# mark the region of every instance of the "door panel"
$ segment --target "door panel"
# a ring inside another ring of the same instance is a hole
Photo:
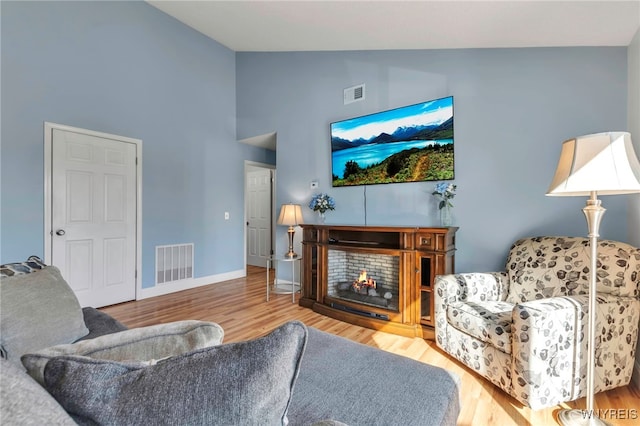
[[[67,207],[66,209],[68,213],[66,223],[81,224],[90,223],[93,216],[92,207],[93,205],[92,200],[93,174],[76,171],[67,171],[67,186],[66,193]]]
[[[110,265],[110,268],[105,268],[104,279],[105,286],[115,286],[123,284],[126,278],[124,274],[126,270],[126,260],[125,255],[127,251],[126,248],[126,238],[110,238],[104,240],[104,265]]]
[[[85,293],[91,290],[91,282],[93,274],[93,240],[79,240],[66,242],[64,261],[63,265],[54,263],[61,271],[75,292]]]
[[[137,148],[136,144],[115,139],[53,128],[51,143],[51,198],[52,202],[51,221],[51,263],[59,268],[83,306],[99,307],[135,299],[136,283],[136,219],[137,215],[136,196],[136,164]]]

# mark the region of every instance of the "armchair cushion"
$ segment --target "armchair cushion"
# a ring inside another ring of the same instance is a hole
[[[449,324],[457,329],[478,339],[481,341],[489,343],[507,354],[511,353],[511,329],[513,304],[507,302],[493,301],[486,302],[459,302],[449,305],[447,311],[447,317]]]

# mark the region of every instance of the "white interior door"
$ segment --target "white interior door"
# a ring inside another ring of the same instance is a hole
[[[246,202],[247,234],[247,265],[266,267],[266,259],[271,253],[272,238],[271,234],[272,222],[272,217],[271,213],[272,209],[271,201],[272,197],[272,170],[267,168],[251,168],[246,175]]]
[[[137,242],[137,144],[110,135],[83,133],[82,129],[72,130],[51,128],[51,256],[50,263],[57,266],[74,291],[82,306],[99,307],[136,299]]]

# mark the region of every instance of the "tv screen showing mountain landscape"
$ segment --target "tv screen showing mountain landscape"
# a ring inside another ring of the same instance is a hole
[[[454,148],[453,97],[447,97],[369,115],[331,123],[332,183],[334,187],[343,186],[424,181],[449,180],[454,178]]]

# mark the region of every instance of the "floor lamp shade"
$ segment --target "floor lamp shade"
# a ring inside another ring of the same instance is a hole
[[[635,154],[630,134],[626,132],[610,132],[583,136],[568,140],[563,143],[560,157],[555,175],[547,193],[550,196],[588,196],[594,191],[601,195],[610,195],[640,192],[640,164]]]
[[[586,385],[586,411],[565,409],[558,412],[558,419],[562,425],[600,425],[607,424],[594,415],[595,342],[597,265],[597,248],[599,233],[599,225],[606,210],[602,207],[597,195],[613,195],[640,192],[640,163],[635,154],[630,134],[626,132],[609,132],[582,136],[568,140],[563,143],[559,161],[553,180],[546,195],[553,196],[589,196],[583,211],[588,225],[591,254],[589,274],[590,280],[589,284],[587,354]]]
[[[296,258],[298,255],[293,250],[293,239],[295,231],[294,227],[303,223],[302,210],[300,204],[282,204],[277,223],[281,225],[289,225],[288,231],[289,245],[288,251],[284,256],[288,258]]]

